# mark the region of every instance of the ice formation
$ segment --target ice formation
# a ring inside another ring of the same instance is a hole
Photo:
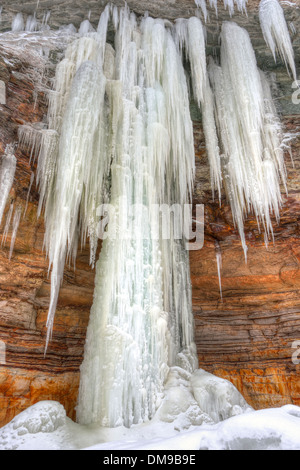
[[[248,0],[223,0],[224,8],[228,10],[230,16],[234,15],[235,7],[236,7],[239,12],[247,14],[247,6]],[[200,8],[202,11],[203,17],[205,21],[206,23],[209,17],[207,9],[207,5],[206,0],[195,0],[195,2],[196,6]],[[209,6],[215,10],[216,14],[218,13],[218,0],[208,0],[209,4]]]
[[[175,40],[182,54],[184,49],[191,66],[191,75],[194,98],[199,107],[200,107],[203,102],[206,90],[205,88],[206,82],[206,68],[205,31],[200,19],[193,17],[186,19],[180,19],[176,21],[175,28]]]
[[[27,211],[29,200],[30,194],[34,180],[35,176],[34,172],[31,172],[29,188],[28,189],[26,200],[26,203],[24,211],[24,217]]]
[[[247,249],[243,228],[245,216],[253,212],[266,234],[266,244],[272,232],[271,213],[278,219],[281,203],[280,182],[285,183],[281,128],[272,99],[267,78],[258,69],[248,33],[234,23],[223,23],[221,38],[221,66],[211,61],[207,69],[205,50],[205,31],[198,17],[177,21],[174,27],[168,22],[145,15],[140,21],[126,6],[120,9],[107,5],[95,30],[87,19],[81,25],[77,36],[73,37],[56,69],[53,89],[49,94],[48,126],[23,124],[19,131],[20,144],[32,148],[32,157],[37,155],[37,183],[40,194],[39,213],[45,213],[45,244],[51,272],[51,295],[48,316],[46,350],[51,338],[55,311],[66,261],[75,261],[79,242],[83,245],[89,238],[91,266],[95,264],[99,236],[102,232],[103,243],[96,269],[95,288],[81,371],[77,418],[81,424],[95,423],[108,427],[137,424],[156,418],[169,423],[184,414],[184,422],[176,421],[177,428],[204,423],[213,423],[248,410],[247,404],[229,384],[223,385],[203,371],[198,371],[193,332],[188,254],[185,250],[185,240],[176,238],[177,227],[172,225],[169,239],[163,239],[157,205],[184,205],[190,201],[195,173],[193,131],[189,108],[188,84],[181,56],[185,53],[191,68],[192,91],[196,102],[202,109],[212,188],[221,199],[221,186],[225,187],[246,255]],[[2,215],[13,178],[16,157],[7,152],[2,161],[1,184],[5,189],[0,198]],[[245,13],[247,1],[223,0],[231,16],[235,7]],[[115,28],[114,45],[106,43],[109,20]],[[20,211],[16,210],[13,223],[12,248],[20,219]],[[36,27],[33,16],[25,27],[30,31]],[[14,31],[22,27],[20,18],[15,18]],[[206,2],[198,0],[207,20]],[[221,293],[220,258],[217,252],[218,271]],[[72,25],[63,30],[72,37],[74,30]],[[217,10],[217,0],[210,0],[209,5]],[[10,168],[9,176],[3,177],[5,167]],[[102,223],[108,216],[109,222],[107,228]]]
[[[259,17],[264,39],[272,52],[275,62],[276,60],[276,53],[278,52],[281,58],[284,62],[288,71],[292,76],[295,81],[297,80],[294,53],[290,36],[282,8],[278,0],[261,0],[259,8]]]
[[[107,426],[138,423],[153,417],[159,403],[170,366],[181,363],[187,368],[194,369],[196,362],[194,351],[190,285],[188,270],[188,257],[182,240],[162,240],[159,234],[159,221],[153,207],[158,204],[187,203],[191,194],[194,169],[193,133],[189,110],[188,92],[183,66],[170,31],[166,28],[163,21],[145,17],[138,28],[137,19],[126,8],[119,11],[115,45],[115,80],[111,80],[107,87],[111,113],[112,135],[109,152],[111,156],[111,205],[116,215],[122,214],[124,218],[115,222],[116,237],[109,237],[104,240],[96,271],[94,302],[91,312],[82,367],[77,416],[81,423],[97,422]]]
[[[10,226],[11,221],[14,208],[14,203],[12,202],[8,211],[6,218],[5,226],[3,232],[1,244],[1,246],[5,245],[8,233]]]
[[[13,143],[6,146],[5,153],[2,158],[0,169],[0,223],[1,223],[6,204],[10,191],[12,187],[16,168],[16,164],[17,160],[14,154],[14,147]]]
[[[220,246],[218,242],[216,242],[215,245],[216,256],[217,270],[218,274],[219,286],[221,301],[223,297],[222,294],[222,282],[221,278],[222,260],[222,255]]]
[[[25,27],[23,14],[20,12],[18,13],[17,13],[13,19],[12,24],[12,32],[19,32],[24,31]]]
[[[10,247],[9,255],[9,259],[11,259],[13,253],[15,242],[20,221],[22,212],[22,208],[21,206],[17,206],[15,210],[14,217],[13,216],[12,233]]]
[[[271,95],[269,84],[264,74],[258,69],[253,48],[247,31],[233,22],[224,22],[222,26],[221,39],[221,67],[211,60],[208,68],[208,72],[214,98],[214,105],[208,95],[204,109],[204,129],[207,142],[216,142],[216,131],[219,139],[219,145],[214,143],[215,149],[208,147],[212,178],[215,185],[219,185],[222,180],[231,206],[234,222],[239,231],[245,254],[247,257],[247,247],[244,232],[244,218],[252,212],[256,216],[259,229],[264,229],[266,245],[273,232],[271,214],[279,221],[279,212],[282,202],[280,187],[281,181],[285,186],[286,176],[283,151],[281,145],[283,136],[281,127]],[[214,109],[215,120],[211,117]]]
[[[77,415],[80,423],[97,422],[107,426],[130,425],[152,418],[162,397],[164,383],[170,367],[177,365],[191,371],[197,366],[193,333],[188,255],[185,249],[185,239],[175,239],[176,228],[171,227],[170,239],[163,239],[157,205],[182,206],[190,201],[195,171],[192,122],[190,117],[188,87],[180,55],[169,25],[146,16],[139,21],[126,7],[121,9],[108,5],[101,16],[97,30],[92,32],[87,22],[82,27],[78,37],[67,47],[64,59],[57,65],[53,91],[49,94],[48,128],[24,124],[19,131],[20,145],[31,146],[33,155],[37,155],[37,182],[40,193],[39,213],[44,209],[46,230],[45,245],[51,270],[51,294],[47,325],[48,329],[46,350],[50,339],[58,296],[66,260],[75,260],[79,239],[83,245],[89,237],[91,265],[95,262],[100,226],[108,201],[110,221],[104,238],[96,272],[94,302],[91,312],[83,361]],[[201,45],[203,50],[201,60],[205,63],[203,31],[200,20],[194,18],[187,23],[188,41],[192,45],[192,34],[196,31],[196,46]],[[115,47],[106,43],[107,25],[111,17],[115,28]],[[204,66],[190,49],[196,72]],[[195,89],[202,100],[203,87],[200,82]],[[206,76],[205,67],[201,75]]]

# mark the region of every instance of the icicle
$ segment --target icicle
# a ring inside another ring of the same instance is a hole
[[[224,6],[224,8],[229,10],[228,11],[230,16],[233,16],[235,9],[235,4],[236,6],[238,11],[242,13],[247,14],[247,6],[248,0],[223,0]],[[206,23],[209,16],[207,10],[206,0],[194,0],[197,7],[201,8],[202,12],[205,21]],[[216,16],[218,13],[218,6],[217,4],[218,0],[207,0],[209,1],[209,5],[210,7],[215,9]]]
[[[17,160],[13,153],[14,149],[14,144],[10,144],[6,146],[5,153],[2,158],[0,170],[0,223],[1,223],[8,196],[12,187],[16,168],[16,164]]]
[[[16,14],[12,22],[12,27],[11,25],[12,31],[13,32],[19,32],[24,31],[25,26],[24,21],[23,14],[19,12],[19,13]]]
[[[78,33],[83,36],[87,34],[88,33],[94,32],[95,30],[87,18],[86,20],[82,21],[80,25]]]
[[[203,16],[205,23],[207,22],[208,16],[207,8],[206,4],[206,0],[195,0],[195,3],[197,7],[201,8]]]
[[[297,30],[293,22],[289,22],[289,26],[291,33],[293,36],[297,34]]]
[[[209,0],[209,3],[210,7],[215,9],[216,16],[218,16],[218,6],[217,4],[218,0]]]
[[[34,180],[34,172],[31,172],[30,183],[27,194],[26,203],[24,213],[24,217],[27,211],[29,199],[30,194],[31,190]]]
[[[185,47],[187,58],[188,56],[191,66],[191,71],[193,90],[194,98],[200,108],[202,100],[203,101],[206,78],[206,62],[205,39],[204,29],[200,19],[192,16],[190,19],[177,21],[175,27],[175,32],[176,42],[181,52]]]
[[[14,208],[14,204],[13,201],[10,205],[10,207],[6,217],[6,221],[5,226],[2,237],[1,248],[4,244],[5,245],[8,233],[10,226],[12,216]]]
[[[50,29],[50,26],[48,24],[49,18],[50,20],[51,13],[52,12],[48,11],[44,13],[42,23],[40,29],[42,31],[46,31]]]
[[[285,63],[288,73],[291,73],[295,81],[297,80],[296,68],[295,64],[293,47],[284,15],[283,9],[277,0],[261,0],[259,8],[259,18],[264,38],[272,53],[275,61],[276,61],[276,52],[278,51],[281,58]]]
[[[220,246],[218,242],[216,242],[215,245],[216,256],[217,268],[218,274],[219,286],[221,301],[223,300],[222,289],[221,273],[222,265],[222,256]]]
[[[234,0],[224,0],[224,5],[225,9],[228,9],[229,15],[232,16],[233,16],[234,12]]]
[[[97,40],[101,48],[102,48],[99,54],[101,58],[101,63],[103,63],[104,59],[106,40],[107,35],[108,23],[110,16],[111,5],[110,7],[109,3],[105,8],[101,16],[100,17],[97,29]]]
[[[38,29],[38,24],[36,19],[36,15],[35,12],[33,16],[31,15],[28,16],[26,22],[25,31],[32,32],[37,31]]]
[[[10,248],[9,257],[9,259],[10,261],[13,253],[15,242],[20,221],[22,212],[22,207],[17,205],[13,219],[12,230],[12,234]]]
[[[36,123],[32,124],[24,124],[18,127],[18,132],[19,146],[26,149],[30,148],[30,162],[32,157],[38,155],[41,145],[42,134],[41,130],[46,126],[42,123]]]
[[[204,94],[204,98],[202,106],[203,114],[203,129],[205,138],[207,154],[210,168],[211,184],[213,199],[215,190],[219,191],[218,192],[219,203],[221,204],[222,171],[221,166],[221,160],[219,146],[214,114],[214,101],[213,94],[207,77],[206,84],[206,88]]]

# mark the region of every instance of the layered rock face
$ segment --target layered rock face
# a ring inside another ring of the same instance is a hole
[[[209,189],[195,194],[195,201],[205,201],[205,225],[206,231],[205,244],[202,250],[190,252],[197,350],[201,367],[234,383],[249,403],[256,408],[264,408],[289,403],[300,404],[300,366],[293,363],[292,357],[296,350],[293,343],[300,338],[299,298],[300,280],[300,238],[299,225],[300,201],[299,190],[300,151],[299,140],[293,146],[294,167],[287,156],[286,160],[289,178],[289,195],[284,197],[284,205],[279,226],[274,222],[275,241],[266,249],[263,237],[258,231],[255,219],[248,219],[246,226],[246,235],[248,247],[248,260],[246,265],[238,235],[233,228],[230,210],[223,200],[221,207],[209,199]],[[200,151],[197,156],[198,170],[198,180],[205,175],[206,159],[205,152]],[[300,117],[285,116],[283,120],[287,128],[295,130],[300,128]],[[222,260],[221,274],[222,290],[222,298],[220,293],[216,257],[216,245],[221,252]]]
[[[300,145],[299,137],[292,141],[293,165],[290,156],[286,156],[289,194],[285,196],[280,225],[274,223],[275,245],[271,242],[267,250],[254,218],[248,220],[245,227],[248,246],[248,263],[246,264],[237,231],[233,227],[230,209],[223,195],[221,206],[212,199],[209,173],[200,113],[192,103],[197,171],[195,185],[194,204],[205,204],[205,243],[202,250],[190,252],[195,332],[200,367],[232,381],[249,403],[257,409],[291,403],[300,405],[299,365],[292,362],[293,343],[300,340]],[[66,268],[54,324],[53,338],[44,358],[47,312],[49,303],[50,285],[48,277],[48,265],[43,248],[44,225],[42,217],[37,218],[38,194],[35,181],[29,195],[26,215],[25,210],[31,174],[35,169],[35,160],[30,158],[31,149],[16,146],[17,168],[14,183],[1,225],[0,240],[3,232],[10,203],[22,206],[22,215],[12,259],[8,260],[12,230],[11,226],[6,241],[0,248],[0,339],[5,346],[5,359],[0,355],[0,427],[11,420],[15,415],[35,402],[47,399],[56,400],[64,405],[69,416],[74,419],[79,380],[79,368],[82,361],[85,336],[94,289],[94,272],[89,266],[89,246],[85,247],[78,255],[75,271],[72,267]],[[18,142],[17,130],[21,123],[42,121],[47,111],[47,99],[43,92],[36,93],[34,85],[28,81],[26,58],[16,59],[0,46],[0,78],[6,85],[6,104],[0,106],[0,151],[3,155],[7,143]],[[286,130],[294,134],[300,131],[300,105],[292,103],[292,82],[281,62],[276,65],[262,38],[257,15],[257,2],[250,2],[249,17],[237,15],[232,19],[247,28],[255,47],[258,63],[265,71],[274,74],[274,95]],[[91,9],[91,22],[96,24],[101,10],[99,2],[54,1],[47,2],[40,0],[40,8],[48,9],[51,2],[51,26],[58,27],[61,22],[79,24]],[[195,11],[193,0],[179,1],[127,2],[138,14],[149,8],[151,14],[172,19],[182,16],[191,16]],[[2,2],[3,8],[1,29],[8,29],[14,12],[21,11],[31,14],[35,6],[29,2]],[[208,52],[217,51],[218,23],[212,12],[212,21],[208,26]],[[286,6],[286,16],[300,32],[299,10]],[[216,258],[216,243],[222,254],[222,300],[220,295]],[[293,37],[297,66],[300,58],[300,33]],[[220,9],[219,20],[228,19],[228,14]]]

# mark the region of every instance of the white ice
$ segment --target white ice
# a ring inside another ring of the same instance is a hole
[[[272,98],[269,84],[265,75],[258,69],[253,48],[247,31],[233,22],[224,22],[222,26],[221,41],[221,67],[210,60],[208,72],[214,98],[213,105],[208,93],[203,109],[204,115],[204,128],[207,144],[213,187],[218,186],[222,180],[231,206],[234,222],[239,231],[246,258],[247,248],[244,232],[244,220],[251,212],[255,215],[259,228],[264,230],[266,245],[273,232],[271,214],[279,221],[279,213],[282,203],[280,182],[285,186],[286,176],[282,146],[283,133]],[[216,130],[218,135],[219,146],[216,141]],[[215,114],[215,122],[212,117],[213,109]]]
[[[22,211],[22,206],[18,205],[15,209],[12,226],[12,233],[10,247],[9,255],[9,259],[11,259],[13,252],[17,234],[20,222]]]
[[[20,12],[14,16],[12,23],[12,32],[16,32],[15,33],[19,32],[24,31],[25,27],[23,14]]]
[[[239,12],[246,14],[247,14],[247,6],[248,0],[223,0],[224,8],[229,11],[228,12],[230,16],[234,16],[233,15],[235,11],[235,7]],[[206,0],[195,0],[195,2],[196,6],[202,10],[203,17],[206,23],[209,18],[209,14],[207,10],[207,5]],[[208,0],[209,6],[215,10],[216,14],[218,14],[218,0]]]
[[[111,67],[110,76],[117,78],[108,82],[107,91],[112,135],[108,150],[112,158],[110,203],[116,215],[123,215],[116,223],[116,237],[104,239],[96,271],[94,302],[91,311],[81,375],[77,416],[80,423],[99,422],[107,426],[130,425],[146,421],[153,416],[161,401],[166,377],[171,366],[181,363],[193,369],[195,362],[188,260],[181,241],[159,239],[159,222],[151,206],[161,203],[170,204],[188,202],[191,193],[194,170],[194,158],[192,124],[190,117],[187,85],[181,59],[172,36],[162,20],[144,17],[138,27],[137,19],[126,7],[119,10],[116,25],[115,56],[111,50],[108,55],[115,64],[115,71]],[[138,208],[131,217],[130,207]],[[143,208],[148,210],[148,215],[143,217]]]
[[[0,169],[0,223],[1,223],[6,204],[9,194],[13,184],[16,167],[17,160],[14,154],[14,145],[10,144],[6,146],[4,155],[2,157]]]
[[[278,0],[261,0],[259,8],[259,17],[262,31],[266,42],[272,52],[275,62],[277,52],[285,64],[289,73],[290,73],[295,81],[297,80],[294,53],[292,43],[284,15],[284,12]]]

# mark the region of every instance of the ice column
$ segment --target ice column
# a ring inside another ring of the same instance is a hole
[[[81,374],[77,418],[80,423],[98,422],[106,426],[129,425],[151,419],[160,403],[169,367],[177,364],[192,371],[197,365],[194,345],[188,255],[184,248],[184,240],[175,240],[172,227],[169,239],[163,240],[157,206],[164,203],[168,209],[173,203],[181,206],[190,199],[194,172],[194,155],[192,125],[190,117],[187,84],[181,60],[174,41],[163,21],[145,17],[138,28],[137,19],[126,8],[119,11],[115,44],[116,49],[115,80],[109,82],[107,87],[111,128],[110,151],[112,156],[111,177],[110,221],[96,270],[94,301],[90,317]]]

